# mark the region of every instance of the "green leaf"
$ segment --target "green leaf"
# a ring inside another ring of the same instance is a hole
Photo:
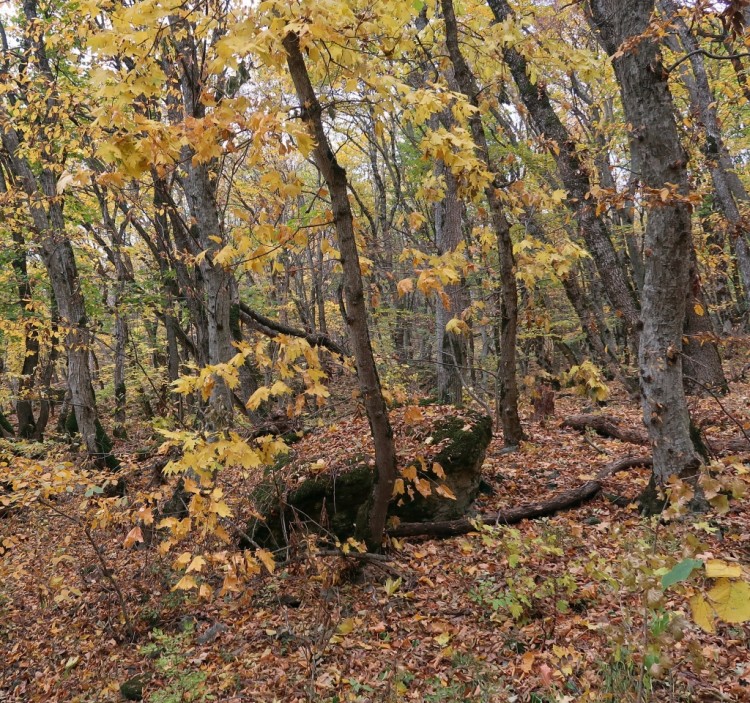
[[[664,590],[675,584],[684,581],[689,578],[693,570],[703,567],[703,561],[687,558],[677,564],[667,573],[662,578],[662,586]]]

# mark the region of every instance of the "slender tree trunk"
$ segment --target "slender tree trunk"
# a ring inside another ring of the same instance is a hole
[[[465,291],[461,283],[444,286],[445,297],[437,296],[435,302],[437,399],[439,403],[461,404],[463,392],[462,369],[466,364],[466,341],[463,334],[445,330],[447,323],[452,319],[460,315],[469,304],[465,299]],[[458,185],[455,178],[446,165],[440,161],[436,168],[446,181],[445,197],[434,206],[436,243],[439,255],[454,251],[462,241],[462,218],[463,205],[458,196]]]
[[[691,102],[699,115],[705,134],[705,144],[703,150],[710,172],[718,205],[725,218],[730,225],[730,236],[744,292],[744,302],[750,297],[750,248],[747,243],[750,228],[740,212],[739,203],[750,204],[750,197],[734,169],[731,157],[724,141],[714,98],[706,72],[704,59],[697,40],[682,17],[678,15],[678,9],[674,0],[659,0],[659,7],[671,20],[689,60],[693,76],[686,80]]]
[[[348,196],[348,182],[345,169],[338,163],[323,128],[321,107],[310,81],[297,34],[290,31],[283,40],[288,66],[302,111],[302,118],[309,127],[316,141],[313,151],[314,160],[329,189],[344,274],[344,293],[346,304],[346,321],[357,368],[359,384],[375,446],[375,459],[377,474],[367,532],[367,543],[374,548],[379,547],[383,537],[389,503],[392,496],[396,477],[396,455],[393,434],[371,346],[358,252],[355,238],[353,216]]]
[[[525,437],[518,412],[518,389],[516,375],[516,344],[518,320],[518,297],[515,264],[510,233],[510,225],[499,197],[497,182],[492,182],[484,190],[490,209],[492,226],[495,232],[498,248],[502,305],[501,310],[499,359],[500,391],[500,408],[505,444],[509,446],[517,446]],[[441,0],[446,30],[446,43],[453,68],[455,79],[461,91],[477,110],[469,117],[469,124],[478,155],[496,181],[498,170],[491,157],[479,110],[479,89],[474,76],[460,49],[457,24],[452,0]]]
[[[622,315],[632,332],[637,338],[640,328],[638,304],[624,269],[611,241],[609,230],[602,216],[597,215],[588,195],[591,188],[590,177],[586,166],[578,154],[576,141],[569,133],[555,112],[544,85],[531,83],[525,58],[515,49],[509,46],[504,48],[504,59],[512,75],[524,104],[538,132],[554,145],[552,149],[560,179],[567,191],[568,202],[576,214],[581,234],[593,258],[611,304]],[[504,21],[513,15],[507,0],[487,0],[497,22]]]
[[[653,39],[642,36],[650,25],[655,0],[588,0],[592,21],[602,46],[612,58],[627,121],[631,126],[642,188],[649,207],[645,235],[646,266],[642,305],[643,328],[640,341],[639,360],[643,412],[653,452],[655,483],[664,486],[671,475],[694,479],[700,464],[690,434],[690,420],[683,387],[682,356],[682,338],[688,292],[691,248],[691,210],[688,200],[687,156],[680,144],[672,101],[657,45]],[[668,183],[677,185],[668,202],[662,202],[658,194]]]
[[[24,356],[18,388],[18,397],[16,401],[16,414],[18,425],[17,435],[22,438],[30,438],[36,433],[36,425],[33,409],[33,403],[30,397],[35,385],[35,374],[39,358],[39,340],[37,328],[30,316],[28,308],[32,301],[32,294],[31,285],[28,275],[27,260],[25,242],[21,233],[14,228],[13,237],[15,251],[12,264],[17,279],[20,319],[24,321]],[[4,178],[0,178],[0,186],[5,192]]]
[[[59,308],[62,329],[66,329],[66,345],[68,361],[68,384],[78,427],[87,451],[98,464],[110,463],[115,466],[109,450],[109,441],[98,421],[95,397],[88,361],[91,338],[73,250],[65,231],[64,219],[56,188],[57,180],[53,171],[46,167],[42,169],[39,186],[29,164],[18,155],[20,144],[16,130],[6,127],[1,139],[10,157],[11,167],[16,178],[26,194],[34,226],[41,236],[41,253]],[[48,210],[42,205],[45,201],[49,203]]]

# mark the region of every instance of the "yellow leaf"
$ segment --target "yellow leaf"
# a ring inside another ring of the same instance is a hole
[[[201,395],[203,400],[208,401],[215,386],[215,379],[212,377],[208,377],[205,381],[201,389]]]
[[[264,549],[256,549],[256,555],[264,565],[269,572],[269,573],[273,573],[275,569],[275,562],[271,553]]]
[[[430,496],[432,492],[429,482],[423,479],[417,478],[414,482],[415,486],[417,490],[422,496],[426,498]]]
[[[441,484],[436,487],[436,493],[441,496],[447,498],[451,500],[457,500],[455,495],[447,485]]]
[[[342,635],[346,635],[352,632],[356,624],[355,620],[352,618],[346,618],[339,624],[337,628],[337,632]]]
[[[399,296],[403,296],[407,294],[412,292],[414,287],[414,283],[412,278],[406,278],[399,281],[397,285],[397,289]]]
[[[185,575],[172,589],[172,591],[179,590],[190,590],[196,588],[197,584],[193,577],[189,575]]]
[[[722,577],[717,583],[707,594],[709,600],[719,618],[728,623],[743,623],[750,620],[750,584],[743,581],[731,581]]]
[[[401,470],[402,475],[406,480],[415,481],[417,478],[417,471],[416,466],[410,465]]]
[[[441,646],[444,647],[450,642],[451,636],[449,632],[444,632],[434,638],[437,643]]]
[[[404,416],[404,420],[405,424],[409,425],[417,423],[423,419],[423,414],[422,409],[417,406],[409,406],[405,411]]]
[[[466,322],[457,318],[453,318],[447,323],[445,328],[446,332],[456,334],[465,334],[469,332],[469,328]]]
[[[526,673],[530,673],[532,669],[535,659],[535,654],[532,652],[526,652],[522,658],[521,665],[521,669]]]
[[[445,479],[445,473],[443,467],[437,462],[433,462],[432,470],[435,475],[440,479]]]
[[[384,588],[385,592],[389,597],[393,595],[400,587],[402,583],[402,578],[400,577],[394,580],[389,577],[386,581]]]
[[[206,600],[210,599],[213,593],[213,588],[209,585],[204,583],[200,585],[199,592],[199,597]]]
[[[292,392],[291,388],[283,382],[278,380],[271,386],[270,393],[275,396],[287,394],[291,394]]]
[[[194,571],[201,572],[206,563],[205,559],[199,555],[192,560],[186,570],[187,573]]]
[[[232,512],[228,505],[223,501],[219,501],[211,504],[211,511],[217,514],[221,517],[232,517]]]
[[[271,393],[270,389],[264,386],[257,389],[250,397],[246,404],[247,408],[251,410],[257,410],[260,405],[270,397]]]
[[[709,499],[709,503],[718,513],[722,515],[728,513],[729,509],[728,496],[721,494],[713,497]]]
[[[405,487],[403,479],[399,478],[400,479],[396,479],[394,483],[393,496],[402,495],[405,493]]]
[[[185,552],[178,556],[173,563],[173,568],[178,569],[183,568],[189,564],[192,558],[192,554],[189,552]]]
[[[734,579],[741,578],[742,574],[741,566],[737,564],[730,564],[718,559],[710,559],[706,561],[705,566],[706,576],[710,578],[727,578]]]
[[[694,310],[697,315],[702,317],[705,313],[705,311],[703,307],[700,303],[696,303],[694,306]]]
[[[129,532],[124,541],[122,545],[126,548],[129,548],[137,542],[142,542],[144,541],[142,533],[140,526],[136,526]]]
[[[564,201],[567,196],[566,190],[558,189],[551,192],[551,197],[554,203],[558,204]]]

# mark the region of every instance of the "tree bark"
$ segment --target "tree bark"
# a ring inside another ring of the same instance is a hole
[[[57,178],[51,167],[43,166],[38,184],[31,168],[26,160],[18,155],[20,143],[16,130],[7,125],[1,137],[14,175],[25,193],[33,223],[40,236],[41,253],[59,309],[61,327],[66,329],[66,345],[68,364],[68,383],[77,423],[85,446],[90,456],[99,464],[105,464],[111,456],[100,443],[99,433],[104,433],[98,422],[95,396],[88,364],[88,356],[91,336],[88,330],[84,301],[72,246],[65,233],[65,225],[59,196],[56,191]]]
[[[212,259],[223,248],[224,234],[217,203],[218,178],[212,171],[217,165],[216,160],[199,161],[192,146],[187,145],[183,148],[182,161],[184,172],[183,186],[191,217],[190,233],[205,254],[201,259],[199,266],[205,292],[204,299],[207,323],[208,364],[215,365],[229,361],[235,355],[231,329],[232,273]],[[206,109],[202,99],[203,84],[197,45],[188,22],[180,20],[174,26],[178,56],[179,76],[185,119],[199,119],[205,117]],[[210,398],[211,423],[216,429],[232,422],[232,393],[224,380],[217,376]]]
[[[691,101],[700,118],[705,134],[705,144],[703,150],[710,172],[718,205],[731,228],[730,237],[744,291],[744,302],[750,297],[750,249],[748,245],[749,225],[740,213],[739,202],[747,205],[750,201],[747,191],[735,171],[731,157],[724,141],[713,94],[705,67],[704,56],[700,53],[698,42],[683,18],[678,15],[678,8],[674,0],[658,0],[659,7],[671,21],[688,56],[693,76],[686,83]]]
[[[591,188],[590,176],[577,151],[577,144],[555,112],[545,87],[541,84],[535,84],[530,80],[526,59],[513,47],[504,47],[504,60],[510,70],[523,102],[539,133],[552,143],[552,153],[555,159],[559,176],[567,192],[568,202],[576,214],[581,234],[593,258],[609,299],[614,308],[621,313],[632,332],[637,338],[640,330],[640,318],[637,300],[627,278],[625,271],[612,243],[609,230],[603,218],[597,215],[591,201],[587,197]],[[501,22],[513,16],[508,0],[487,0],[497,22]]]
[[[518,390],[516,374],[516,344],[518,321],[518,295],[515,262],[510,234],[510,225],[498,193],[498,169],[490,153],[479,109],[479,89],[474,76],[460,49],[457,24],[452,0],[441,0],[446,30],[446,44],[453,67],[455,79],[461,91],[476,110],[469,118],[469,125],[478,156],[482,160],[493,177],[493,181],[484,190],[490,210],[492,223],[498,246],[502,306],[501,306],[499,362],[499,402],[505,445],[517,446],[525,437],[518,412]]]
[[[461,404],[463,391],[462,368],[466,365],[466,341],[462,333],[450,332],[446,330],[447,322],[461,314],[469,302],[465,300],[465,292],[460,284],[446,285],[444,291],[446,298],[436,297],[435,310],[437,373],[437,397],[440,404]],[[462,218],[463,205],[458,196],[458,185],[448,166],[439,161],[435,170],[443,175],[446,183],[445,196],[441,201],[435,204],[435,238],[439,255],[453,251],[458,247],[462,240]]]
[[[329,189],[344,275],[344,294],[346,305],[346,320],[358,374],[358,380],[375,447],[375,460],[377,476],[369,518],[368,543],[370,547],[379,548],[384,533],[388,504],[392,496],[396,475],[396,455],[393,434],[372,350],[351,206],[348,197],[348,182],[345,169],[339,164],[324,131],[321,106],[313,89],[301,50],[299,35],[290,31],[282,42],[287,55],[287,65],[294,84],[305,124],[309,127],[316,141],[312,156]]]
[[[592,23],[604,49],[612,58],[626,118],[632,129],[634,154],[640,169],[640,180],[648,206],[645,240],[646,265],[642,304],[643,326],[639,350],[639,366],[643,413],[653,452],[653,474],[657,484],[665,485],[671,475],[694,479],[701,463],[690,436],[690,420],[683,387],[682,358],[682,337],[689,280],[690,256],[692,244],[687,157],[679,141],[672,99],[656,42],[652,38],[642,36],[650,25],[655,0],[635,0],[625,3],[615,0],[588,0]],[[677,184],[665,201],[659,195],[668,184]]]

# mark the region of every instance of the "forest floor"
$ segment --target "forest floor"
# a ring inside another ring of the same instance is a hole
[[[121,701],[121,684],[141,675],[144,700],[156,703],[187,701],[449,702],[662,701],[750,701],[750,625],[716,621],[713,633],[696,626],[688,599],[713,587],[701,570],[665,590],[661,577],[685,557],[720,560],[750,576],[750,497],[729,498],[728,509],[661,522],[640,517],[634,499],[648,482],[649,469],[632,469],[606,479],[604,491],[579,507],[548,518],[507,526],[487,526],[457,538],[392,540],[383,560],[368,561],[295,551],[233,591],[200,600],[194,592],[172,589],[180,576],[172,566],[181,549],[165,554],[127,541],[133,525],[132,500],[111,498],[108,519],[95,526],[76,518],[82,496],[75,493],[9,510],[0,519],[0,701]],[[492,494],[482,496],[478,510],[487,513],[544,499],[589,480],[603,466],[621,457],[645,454],[643,448],[561,427],[563,418],[584,411],[586,400],[564,392],[557,396],[555,416],[542,424],[530,421],[531,407],[524,412],[530,438],[516,453],[504,453],[500,436],[492,440],[483,469]],[[709,440],[740,436],[735,420],[750,429],[750,381],[739,379],[722,402],[733,421],[711,397],[691,399],[691,407]],[[307,437],[309,455],[322,456],[367,435],[365,419],[345,416],[336,431]],[[34,464],[43,475],[77,458],[57,444],[42,459],[13,457],[11,470]],[[637,404],[616,393],[602,410],[632,428],[642,427]],[[223,477],[226,499],[240,525],[249,510],[240,474]],[[746,456],[719,459],[713,468],[736,486],[750,482]],[[122,466],[131,496],[154,480],[134,453]],[[736,371],[749,361],[745,355],[731,364]],[[135,632],[128,636],[124,610]],[[237,550],[236,539],[223,549]]]

